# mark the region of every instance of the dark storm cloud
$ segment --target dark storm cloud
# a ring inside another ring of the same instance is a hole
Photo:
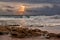
[[[50,16],[50,15],[60,15],[60,6],[56,6],[55,4],[52,8],[50,8],[47,6],[43,8],[35,8],[35,9],[28,10],[28,13],[27,13],[28,15],[49,15]],[[28,13],[29,13],[29,14]]]
[[[5,1],[10,2],[22,2],[33,3],[60,3],[60,0],[0,0],[1,1],[7,2]]]

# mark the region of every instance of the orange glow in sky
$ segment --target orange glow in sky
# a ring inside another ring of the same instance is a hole
[[[23,15],[25,11],[25,5],[24,7],[23,5],[19,7],[18,12],[20,15]]]

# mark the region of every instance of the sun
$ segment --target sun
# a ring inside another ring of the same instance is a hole
[[[18,9],[18,13],[21,15],[23,15],[25,11],[26,7],[23,5],[21,5]]]

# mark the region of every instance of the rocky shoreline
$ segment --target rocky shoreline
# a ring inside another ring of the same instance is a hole
[[[25,38],[32,37],[43,36],[48,39],[51,38],[60,38],[60,34],[50,33],[46,31],[42,31],[39,29],[31,29],[24,27],[14,27],[4,26],[6,27],[0,26],[0,35],[6,35],[10,34],[11,37],[20,38]]]

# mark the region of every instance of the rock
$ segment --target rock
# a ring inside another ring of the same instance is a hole
[[[49,36],[51,38],[52,37],[56,37],[56,34],[52,33],[50,33],[46,36]]]
[[[32,31],[37,32],[41,32],[41,30],[39,29],[32,29]]]
[[[34,36],[40,36],[41,35],[40,32],[42,30],[36,29],[30,29],[29,31],[28,29],[27,35]]]
[[[40,36],[41,34],[40,35],[41,30],[37,29],[31,29],[25,28],[19,27],[21,28],[13,28],[11,31],[11,35],[14,36],[15,36],[19,38],[29,37],[36,36]]]
[[[47,31],[43,31],[41,32],[43,36],[47,35],[49,33]]]
[[[12,38],[13,37],[17,37],[17,34],[11,33]]]
[[[60,38],[60,34],[57,34],[57,38]]]
[[[50,37],[48,36],[44,37],[47,39],[50,39]]]
[[[24,38],[25,37],[27,33],[27,29],[23,28],[15,28],[17,29],[12,29],[11,31],[11,35],[14,36],[18,37],[19,38]]]
[[[0,32],[0,35],[3,35],[5,33]]]
[[[12,37],[23,38],[25,37],[25,34],[23,33],[17,34],[13,33],[12,35],[11,33]]]
[[[48,34],[48,32],[46,31],[41,31],[45,34]]]

